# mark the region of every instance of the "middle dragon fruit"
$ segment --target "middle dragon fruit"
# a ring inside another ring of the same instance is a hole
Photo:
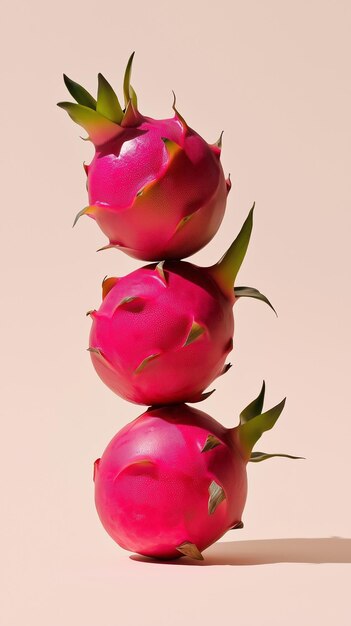
[[[225,179],[220,161],[221,140],[211,146],[189,127],[173,105],[175,116],[170,119],[157,120],[143,115],[138,111],[136,95],[130,83],[133,54],[126,68],[124,83],[125,107],[123,111],[114,90],[100,73],[97,100],[82,87],[65,76],[66,86],[77,103],[62,102],[58,105],[66,111],[70,117],[87,131],[96,151],[92,162],[86,167],[89,205],[78,213],[76,220],[82,215],[88,215],[96,221],[109,240],[107,247],[119,248],[131,256],[148,261],[184,258],[199,250],[210,241],[217,231],[223,218],[231,180]]]
[[[234,282],[246,252],[251,234],[253,210],[252,208],[239,234],[219,263],[206,269],[186,262],[164,262],[143,267],[122,278],[109,278],[103,282],[103,301],[99,310],[88,311],[93,320],[89,349],[94,367],[100,377],[110,389],[131,402],[148,405],[160,405],[187,402],[197,402],[208,395],[203,393],[210,383],[230,367],[225,361],[233,346],[233,334],[234,328],[233,305],[240,296],[255,297],[269,303],[267,299],[255,289],[244,287],[234,287]]]

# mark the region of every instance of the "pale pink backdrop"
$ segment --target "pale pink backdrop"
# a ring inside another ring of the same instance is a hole
[[[241,625],[350,624],[349,593],[351,551],[350,455],[350,52],[351,4],[345,0],[249,1],[185,2],[99,2],[83,1],[51,3],[35,0],[30,3],[6,3],[2,13],[2,174],[1,313],[3,317],[1,344],[2,473],[1,564],[3,569],[1,623],[5,626],[138,626],[167,626],[229,622]],[[266,305],[248,300],[237,303],[234,368],[216,383],[217,391],[202,408],[227,425],[234,424],[239,411],[258,392],[263,376],[267,382],[267,403],[274,404],[287,394],[287,406],[278,426],[262,439],[262,450],[305,455],[306,461],[272,460],[249,468],[249,491],[244,530],[229,533],[220,544],[206,551],[204,566],[150,564],[133,559],[114,545],[99,523],[93,504],[92,464],[116,431],[144,410],[115,397],[97,378],[86,352],[90,323],[84,312],[100,303],[100,283],[104,275],[124,275],[139,263],[115,251],[94,253],[106,240],[87,217],[71,230],[74,215],[86,204],[85,177],[81,163],[92,156],[92,146],[79,140],[80,131],[54,103],[67,98],[62,79],[63,72],[94,90],[99,70],[120,90],[126,59],[136,49],[133,83],[138,92],[142,110],[155,117],[171,115],[172,89],[177,93],[179,109],[191,125],[213,143],[224,128],[223,165],[234,181],[226,216],[218,236],[193,259],[202,264],[216,261],[235,236],[252,202],[256,201],[254,236],[237,283],[261,288],[279,311],[278,321]]]

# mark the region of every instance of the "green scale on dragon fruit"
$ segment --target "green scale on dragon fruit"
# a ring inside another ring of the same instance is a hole
[[[62,101],[57,105],[66,110],[72,120],[84,128],[95,147],[95,155],[90,165],[85,165],[89,205],[79,212],[75,221],[82,215],[87,215],[95,220],[110,241],[105,248],[115,247],[134,257],[148,261],[184,258],[196,252],[208,243],[216,233],[222,221],[231,184],[229,179],[225,179],[220,161],[221,147],[221,137],[217,143],[210,145],[188,126],[173,104],[174,118],[157,120],[141,114],[138,109],[136,94],[130,83],[133,54],[127,65],[124,80],[124,109],[107,80],[99,73],[97,100],[81,86],[65,76],[65,83],[76,103]]]
[[[228,371],[230,364],[225,361],[233,346],[234,319],[232,306],[244,296],[260,299],[271,306],[266,297],[254,288],[234,286],[235,279],[247,249],[252,229],[253,208],[249,214],[238,236],[220,261],[211,267],[203,268],[184,261],[169,261],[145,266],[121,278],[109,278],[103,281],[103,301],[99,309],[88,312],[93,321],[90,336],[89,350],[94,367],[102,380],[109,388],[122,397],[134,403],[149,405],[159,405],[183,402],[197,402],[208,396],[204,391],[215,378]]]

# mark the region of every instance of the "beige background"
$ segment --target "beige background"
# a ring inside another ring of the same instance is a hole
[[[350,182],[350,2],[321,0],[218,2],[143,2],[36,1],[5,4],[2,15],[2,174],[1,313],[4,319],[1,340],[2,469],[1,562],[3,568],[1,624],[40,626],[153,626],[231,622],[239,625],[350,624],[349,593],[351,546],[350,463]],[[100,282],[105,274],[124,275],[139,263],[115,251],[94,253],[106,240],[90,220],[84,219],[72,230],[73,217],[86,203],[85,178],[81,162],[91,158],[92,146],[79,140],[80,131],[54,103],[67,98],[62,71],[93,90],[99,70],[120,89],[126,59],[135,48],[134,82],[143,111],[155,117],[171,114],[171,88],[176,90],[179,108],[190,124],[212,142],[224,128],[223,165],[232,175],[233,187],[221,233],[193,259],[200,263],[214,262],[231,242],[254,199],[257,204],[253,242],[237,282],[261,288],[278,308],[279,320],[261,302],[241,301],[236,308],[235,367],[216,384],[217,392],[202,407],[227,425],[234,424],[239,411],[257,392],[264,376],[268,384],[267,402],[274,403],[288,395],[287,408],[275,430],[265,436],[261,448],[304,455],[307,461],[275,460],[249,468],[249,497],[245,514],[245,529],[225,536],[224,542],[207,550],[204,566],[150,564],[136,560],[115,546],[100,526],[93,504],[92,463],[119,427],[143,411],[113,395],[96,376],[85,351],[90,323],[84,312],[100,303]]]

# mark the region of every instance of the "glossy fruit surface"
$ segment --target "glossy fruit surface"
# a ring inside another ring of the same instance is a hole
[[[124,82],[125,109],[122,109],[116,94],[103,76],[99,74],[97,100],[82,87],[65,76],[65,84],[77,103],[64,102],[58,103],[72,119],[86,130],[95,146],[95,155],[90,165],[85,165],[89,205],[79,212],[76,219],[85,214],[94,219],[110,241],[106,247],[119,248],[131,256],[145,260],[179,259],[189,256],[200,249],[210,241],[217,231],[223,218],[230,181],[225,179],[220,161],[221,140],[211,146],[201,136],[188,126],[173,104],[174,118],[159,120],[141,114],[138,109],[136,95],[130,84],[132,56],[127,65]]]
[[[242,526],[241,520],[247,494],[246,464],[250,460],[260,461],[270,456],[263,453],[251,453],[254,444],[263,432],[273,426],[284,406],[284,401],[265,413],[261,413],[264,393],[264,385],[259,397],[242,412],[238,427],[227,429],[207,414],[183,404],[151,409],[126,426],[113,438],[100,459],[95,462],[95,502],[100,519],[106,530],[119,545],[128,550],[150,556],[166,559],[176,558],[183,554],[196,559],[202,559],[201,552],[218,539],[229,529]]]
[[[99,376],[114,392],[132,402],[148,405],[170,404],[187,401],[194,402],[203,399],[202,394],[215,378],[228,370],[230,366],[225,361],[233,346],[234,319],[233,306],[238,298],[247,295],[269,301],[256,290],[247,288],[234,287],[235,276],[245,253],[251,233],[252,215],[251,211],[237,238],[219,263],[209,268],[202,268],[186,262],[167,261],[141,268],[122,278],[109,278],[103,282],[103,302],[98,310],[88,311],[93,319],[89,343],[89,350],[93,364]]]
[[[246,498],[247,485],[245,464],[238,451],[234,449],[226,431],[220,424],[206,414],[183,405],[151,410],[124,428],[111,442],[97,465],[95,477],[96,505],[101,520],[107,531],[117,543],[127,550],[161,558],[174,558],[181,555],[178,548],[185,543],[195,544],[200,552],[215,541],[227,530],[240,521]],[[223,489],[228,496],[209,514],[209,487],[214,483]],[[209,435],[215,436],[221,443],[212,450],[201,452]]]
[[[93,320],[89,341],[91,358],[98,375],[114,392],[132,402],[149,405],[198,400],[206,387],[224,371],[226,357],[232,349],[234,324],[232,307],[233,303],[222,294],[215,282],[205,275],[202,269],[185,262],[167,262],[161,270],[156,266],[147,266],[117,280],[105,297],[98,311],[90,312]]]

